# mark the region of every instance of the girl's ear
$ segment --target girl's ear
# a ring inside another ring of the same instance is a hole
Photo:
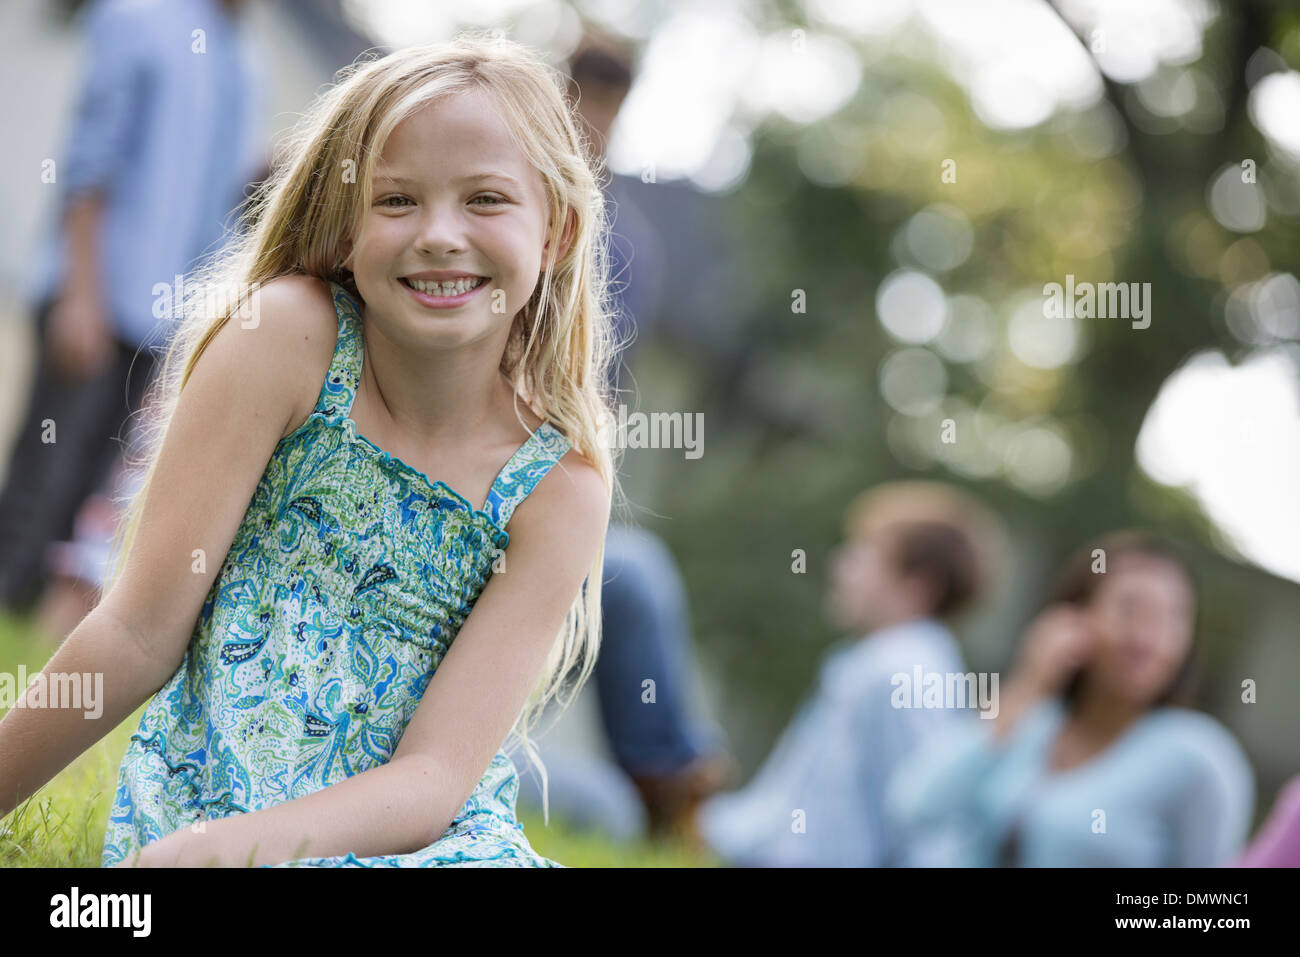
[[[565,227],[559,243],[558,252],[550,261],[552,263],[557,262],[567,254],[576,236],[576,212],[570,207],[567,211]],[[546,266],[546,254],[551,250],[551,244],[548,240],[544,246],[543,255],[544,259],[543,270]]]

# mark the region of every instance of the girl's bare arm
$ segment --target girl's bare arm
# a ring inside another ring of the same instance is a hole
[[[294,277],[272,281],[255,294],[255,320],[232,318],[210,342],[178,399],[123,573],[103,600],[71,633],[41,673],[87,675],[102,682],[102,711],[92,718],[81,708],[26,707],[26,693],[0,722],[0,817],[10,812],[131,713],[170,678],[185,654],[197,618],[275,446],[307,417],[324,378],[337,336],[337,319],[326,287],[318,280]]]

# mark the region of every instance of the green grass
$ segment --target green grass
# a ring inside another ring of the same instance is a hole
[[[518,816],[532,847],[541,855],[570,867],[702,867],[719,866],[719,862],[700,855],[687,848],[670,843],[638,842],[634,844],[619,844],[593,832],[584,832],[570,829],[553,814],[549,828],[543,824],[541,815],[520,811]]]
[[[133,726],[139,721],[140,711],[81,755],[35,795],[0,823],[0,867],[98,867],[117,769]],[[56,647],[38,634],[28,621],[0,614],[0,668],[13,674],[21,663],[30,675],[42,668]]]
[[[36,794],[0,823],[0,867],[98,867],[119,765],[131,733],[139,721],[143,705],[133,716],[90,748]],[[570,867],[687,867],[716,866],[717,862],[672,843],[618,844],[598,834],[574,829],[552,813],[549,826],[543,824],[541,813],[520,812],[519,819],[533,848],[542,855]],[[22,664],[30,675],[41,669],[55,649],[38,635],[28,621],[0,614],[0,669],[12,673]]]

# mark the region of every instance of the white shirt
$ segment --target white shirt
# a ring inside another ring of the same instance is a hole
[[[698,821],[700,833],[716,853],[731,864],[765,866],[869,866],[950,863],[951,837],[941,833],[903,843],[887,826],[881,809],[885,788],[896,766],[934,735],[952,727],[962,711],[951,708],[898,707],[899,674],[911,680],[918,666],[926,673],[963,673],[964,666],[954,635],[937,620],[915,620],[834,645],[821,666],[818,683],[751,782],[741,790],[717,795],[701,804]]]

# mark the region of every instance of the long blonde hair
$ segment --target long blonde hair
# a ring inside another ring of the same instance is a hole
[[[219,256],[187,279],[182,308],[145,406],[139,488],[129,499],[113,540],[114,557],[102,593],[107,594],[124,569],[165,432],[178,397],[205,348],[227,321],[246,307],[256,286],[280,276],[301,274],[339,283],[361,301],[351,273],[344,265],[344,244],[356,236],[371,199],[371,173],[390,133],[401,120],[442,97],[479,89],[491,94],[516,142],[545,182],[551,223],[550,248],[558,249],[570,210],[577,221],[573,241],[563,257],[547,263],[541,282],[513,322],[500,367],[537,413],[557,427],[577,451],[597,468],[619,509],[626,507],[616,475],[617,445],[604,438],[612,404],[609,371],[620,343],[613,342],[603,162],[580,130],[564,76],[516,41],[467,31],[448,43],[400,50],[379,58],[363,58],[340,72],[336,83],[320,95],[291,135],[270,176],[242,208],[240,233]],[[600,601],[604,548],[603,543],[548,655],[542,678],[530,695],[512,731],[541,772],[544,812],[549,820],[545,769],[528,735],[553,697],[566,709],[590,676],[600,645]]]

